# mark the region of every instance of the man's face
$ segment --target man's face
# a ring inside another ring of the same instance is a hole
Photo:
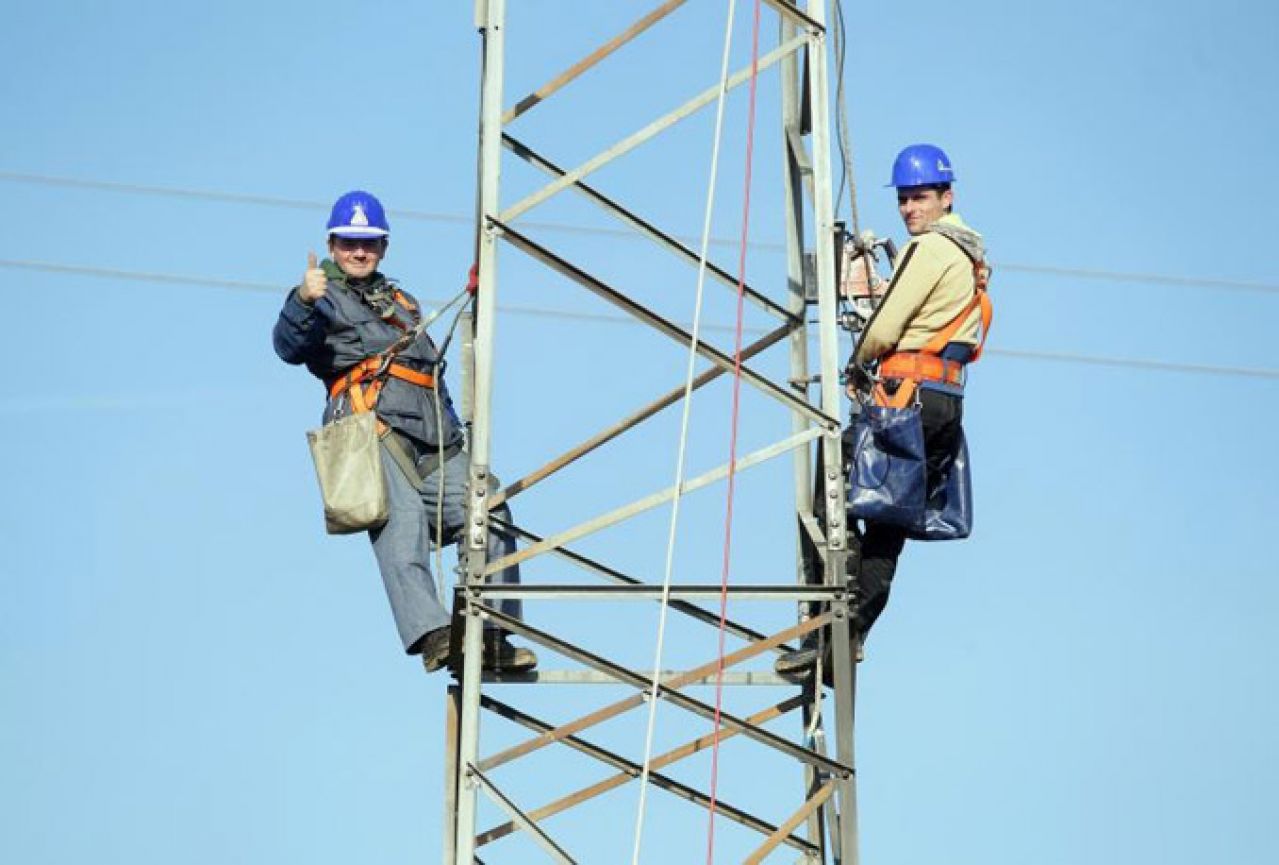
[[[332,259],[347,276],[356,279],[366,278],[376,271],[380,262],[385,254],[388,243],[385,237],[359,238],[348,238],[331,236],[329,240],[329,251]]]
[[[920,187],[906,187],[898,190],[898,200],[899,212],[907,230],[912,236],[922,234],[935,222],[945,215],[953,200],[953,192],[949,190],[941,192],[935,189]]]

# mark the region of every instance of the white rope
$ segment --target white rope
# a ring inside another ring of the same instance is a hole
[[[442,604],[447,596],[444,589],[443,544],[445,457],[445,446],[443,440],[443,412],[440,394],[442,375],[437,379],[433,394],[436,423],[437,453],[437,466],[435,472],[437,476],[436,495],[434,553],[435,571],[434,576],[438,601]],[[443,358],[437,353],[437,374],[441,369]],[[465,535],[465,526],[461,531]]]
[[[639,797],[635,829],[632,865],[639,865],[656,721],[658,687],[660,682],[675,548],[684,476],[693,384],[700,333],[703,294],[714,207],[729,65],[736,0],[728,0],[719,89],[704,220],[700,246],[694,310],[682,411],[670,524],[669,528],[653,671],[649,689],[649,706],[642,771],[639,780]]]
[[[445,445],[443,439],[443,413],[440,390],[443,386],[442,372],[444,361],[443,353],[461,314],[465,308],[464,304],[454,317],[448,336],[443,346],[438,346],[436,350],[437,361],[435,369],[436,385],[433,390],[437,445],[435,529],[433,557],[435,566],[434,581],[437,599],[442,603],[445,597],[443,557],[445,456]],[[452,308],[468,296],[470,290],[464,289],[439,308],[427,311],[410,332],[413,342],[436,321]],[[428,478],[419,477],[418,493],[423,495]]]
[[[443,386],[444,356],[461,316],[467,308],[465,302],[456,312],[443,343],[436,347],[437,364],[435,368],[437,376],[436,386],[433,391],[437,439],[437,459],[436,508],[435,519],[436,529],[434,542],[435,582],[438,600],[442,603],[445,597],[443,558],[444,518],[445,447],[443,439],[443,411],[440,393]],[[431,311],[424,319],[428,326],[469,295],[469,285],[439,309]],[[459,574],[462,558],[459,553]],[[461,531],[465,535],[465,526]]]

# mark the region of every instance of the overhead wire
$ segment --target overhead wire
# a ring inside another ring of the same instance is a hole
[[[840,155],[840,182],[834,201],[837,212],[846,185],[849,191],[849,214],[853,235],[860,235],[860,226],[854,170],[851,137],[849,130],[844,84],[844,73],[847,49],[847,33],[841,0],[833,0],[833,4],[836,26],[833,31],[834,47],[836,59],[836,92],[835,96],[837,133],[836,138]]]
[[[987,348],[986,356],[1068,363],[1117,368],[1127,368],[1174,373],[1209,374],[1279,380],[1279,368],[1167,361],[1094,355],[1079,353],[997,348]],[[69,274],[103,278],[230,289],[282,296],[287,289],[275,283],[236,279],[227,279],[65,264],[45,261],[0,259],[0,266],[61,274]],[[514,315],[631,326],[642,325],[631,316],[608,313],[595,313],[519,304],[498,304],[499,311]],[[702,330],[731,334],[734,326],[724,323],[701,323]],[[763,336],[766,330],[747,326],[744,333]],[[421,298],[424,302],[437,305],[447,301],[441,298]]]
[[[133,270],[25,259],[0,259],[0,267],[29,270],[59,274],[65,274],[134,281],[189,285],[282,295],[284,291],[279,284],[239,279],[229,279]]]
[[[0,180],[64,187],[138,194],[239,204],[247,204],[325,212],[331,204],[317,200],[166,186],[70,177],[35,173],[0,171]],[[469,225],[472,218],[459,214],[414,210],[393,210],[393,214],[406,219]]]
[[[835,105],[836,139],[840,156],[840,180],[839,189],[833,200],[833,208],[837,216],[844,188],[848,188],[848,206],[852,237],[861,238],[861,232],[853,158],[844,83],[844,72],[847,49],[847,35],[842,0],[831,0],[836,25],[833,29],[834,46],[836,58],[836,84]],[[855,264],[860,267],[866,285],[870,286],[875,283],[873,253],[858,255]],[[820,720],[820,705],[812,718],[815,725]],[[845,250],[841,248],[836,254],[842,258]],[[845,300],[840,298],[841,309],[845,307]]]
[[[18,182],[105,191],[318,211],[326,211],[330,205],[322,201],[201,189],[172,187],[21,172],[0,171],[0,181]],[[1102,281],[1173,285],[1213,289],[1279,294],[1279,283],[1264,281],[1142,272],[993,261],[1000,272],[1017,272]],[[593,236],[603,236],[637,240],[641,239],[630,229],[546,221],[527,220],[523,224],[530,228]],[[412,209],[390,208],[389,214],[400,219],[456,225],[470,225],[471,217],[454,213]],[[782,242],[752,241],[751,249],[780,253],[787,249]],[[711,246],[733,248],[736,242],[732,238],[711,237]],[[682,234],[672,234],[680,242],[695,243],[697,238]]]
[[[1177,373],[1192,373],[1279,380],[1279,369],[1273,368],[1144,360],[1138,358],[1106,357],[1064,352],[1052,352],[1009,349],[986,349],[984,354],[1013,358],[1081,364],[1117,368],[1124,368]]]

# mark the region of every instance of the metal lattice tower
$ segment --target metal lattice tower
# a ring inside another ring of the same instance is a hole
[[[694,336],[626,291],[534,238],[523,215],[561,193],[583,197],[648,243],[650,254],[698,267],[698,253],[592,184],[593,176],[718,98],[718,81],[691,81],[696,96],[655,119],[636,118],[635,132],[570,170],[506,132],[508,124],[607,60],[614,74],[628,71],[614,51],[638,38],[657,39],[685,0],[667,0],[549,83],[505,109],[507,44],[529,49],[507,26],[507,0],[476,0],[476,25],[483,39],[477,240],[480,285],[474,319],[466,325],[464,397],[471,426],[471,515],[460,552],[465,578],[454,601],[454,632],[464,651],[459,683],[448,690],[444,863],[518,861],[487,845],[519,832],[555,863],[581,862],[554,829],[555,817],[599,805],[603,793],[645,776],[652,790],[673,794],[694,810],[711,806],[703,786],[676,777],[681,762],[708,749],[715,707],[696,691],[715,679],[718,656],[662,673],[656,696],[650,693],[652,671],[621,664],[571,638],[503,615],[495,602],[519,597],[532,624],[552,605],[587,605],[596,616],[662,599],[661,579],[629,577],[621,568],[575,549],[575,543],[605,529],[622,534],[642,515],[671,502],[677,490],[667,487],[543,537],[521,524],[495,526],[494,507],[538,485],[565,482],[565,468],[649,423],[684,397],[682,384],[547,460],[542,468],[490,493],[493,388],[502,371],[493,359],[501,282],[498,248],[507,245],[668,338],[674,352],[689,352]],[[760,49],[758,72],[760,89],[780,84],[779,125],[783,163],[785,277],[744,288],[751,310],[772,320],[767,333],[742,347],[742,384],[789,420],[789,434],[737,458],[737,472],[789,456],[793,474],[793,518],[777,531],[778,542],[795,549],[795,577],[730,586],[727,633],[738,645],[725,653],[723,684],[740,694],[772,700],[753,711],[720,715],[720,739],[759,752],[758,767],[784,762],[791,774],[756,786],[794,792],[784,813],[760,816],[726,786],[716,794],[717,825],[743,836],[744,862],[856,863],[858,859],[853,734],[855,676],[846,565],[845,487],[840,464],[840,393],[825,13],[825,0],[765,0],[764,33],[776,32],[777,44]],[[645,774],[641,758],[592,739],[601,726],[655,699],[663,700],[664,718],[696,721],[697,731],[654,755]],[[502,779],[517,778],[525,761],[548,750],[615,774],[550,801],[528,801]],[[770,669],[773,658],[808,635],[832,642],[834,688],[784,683]],[[538,647],[542,669],[526,676],[497,676],[480,671],[482,629],[487,620]],[[718,629],[720,586],[706,581],[670,586],[671,615],[709,630]],[[576,695],[627,691],[589,712],[553,723],[512,701],[571,687]],[[485,585],[484,577],[510,564],[550,559],[588,579],[571,582],[526,579],[520,587]],[[702,337],[694,348],[705,366],[693,381],[694,389],[733,377],[734,357]],[[501,186],[504,159],[550,179],[520,200],[506,201]],[[519,551],[496,562],[485,559],[486,532],[500,528],[522,540]],[[755,628],[738,615],[749,606],[797,623],[772,630]],[[729,467],[724,464],[684,480],[683,494],[720,483]],[[631,833],[617,826],[618,847],[609,864],[631,860]],[[737,289],[737,277],[708,261],[707,280]],[[499,717],[504,728],[528,731],[495,747],[489,738]],[[730,91],[751,79],[749,66],[727,77]],[[756,371],[773,354],[784,377]],[[485,808],[507,821],[492,827],[479,825]],[[765,726],[788,717],[791,729]],[[693,850],[706,839],[689,838]]]

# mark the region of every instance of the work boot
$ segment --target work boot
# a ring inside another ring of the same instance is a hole
[[[799,649],[788,652],[777,658],[774,664],[774,670],[781,677],[794,681],[803,681],[812,675],[812,671],[817,662],[818,652],[816,643],[805,640]]]
[[[532,650],[511,645],[508,633],[500,630],[486,630],[483,636],[482,668],[487,671],[501,673],[531,672],[537,666],[537,657]]]
[[[420,639],[422,663],[427,674],[435,672],[449,664],[451,660],[450,643],[450,628],[443,627],[430,631]]]
[[[805,641],[800,648],[782,655],[774,662],[774,670],[780,676],[793,682],[804,682],[811,678],[818,659],[817,643]],[[833,655],[831,646],[828,641],[823,654],[823,684],[829,687],[833,687]],[[854,658],[856,664],[865,659],[862,644],[856,646]]]

